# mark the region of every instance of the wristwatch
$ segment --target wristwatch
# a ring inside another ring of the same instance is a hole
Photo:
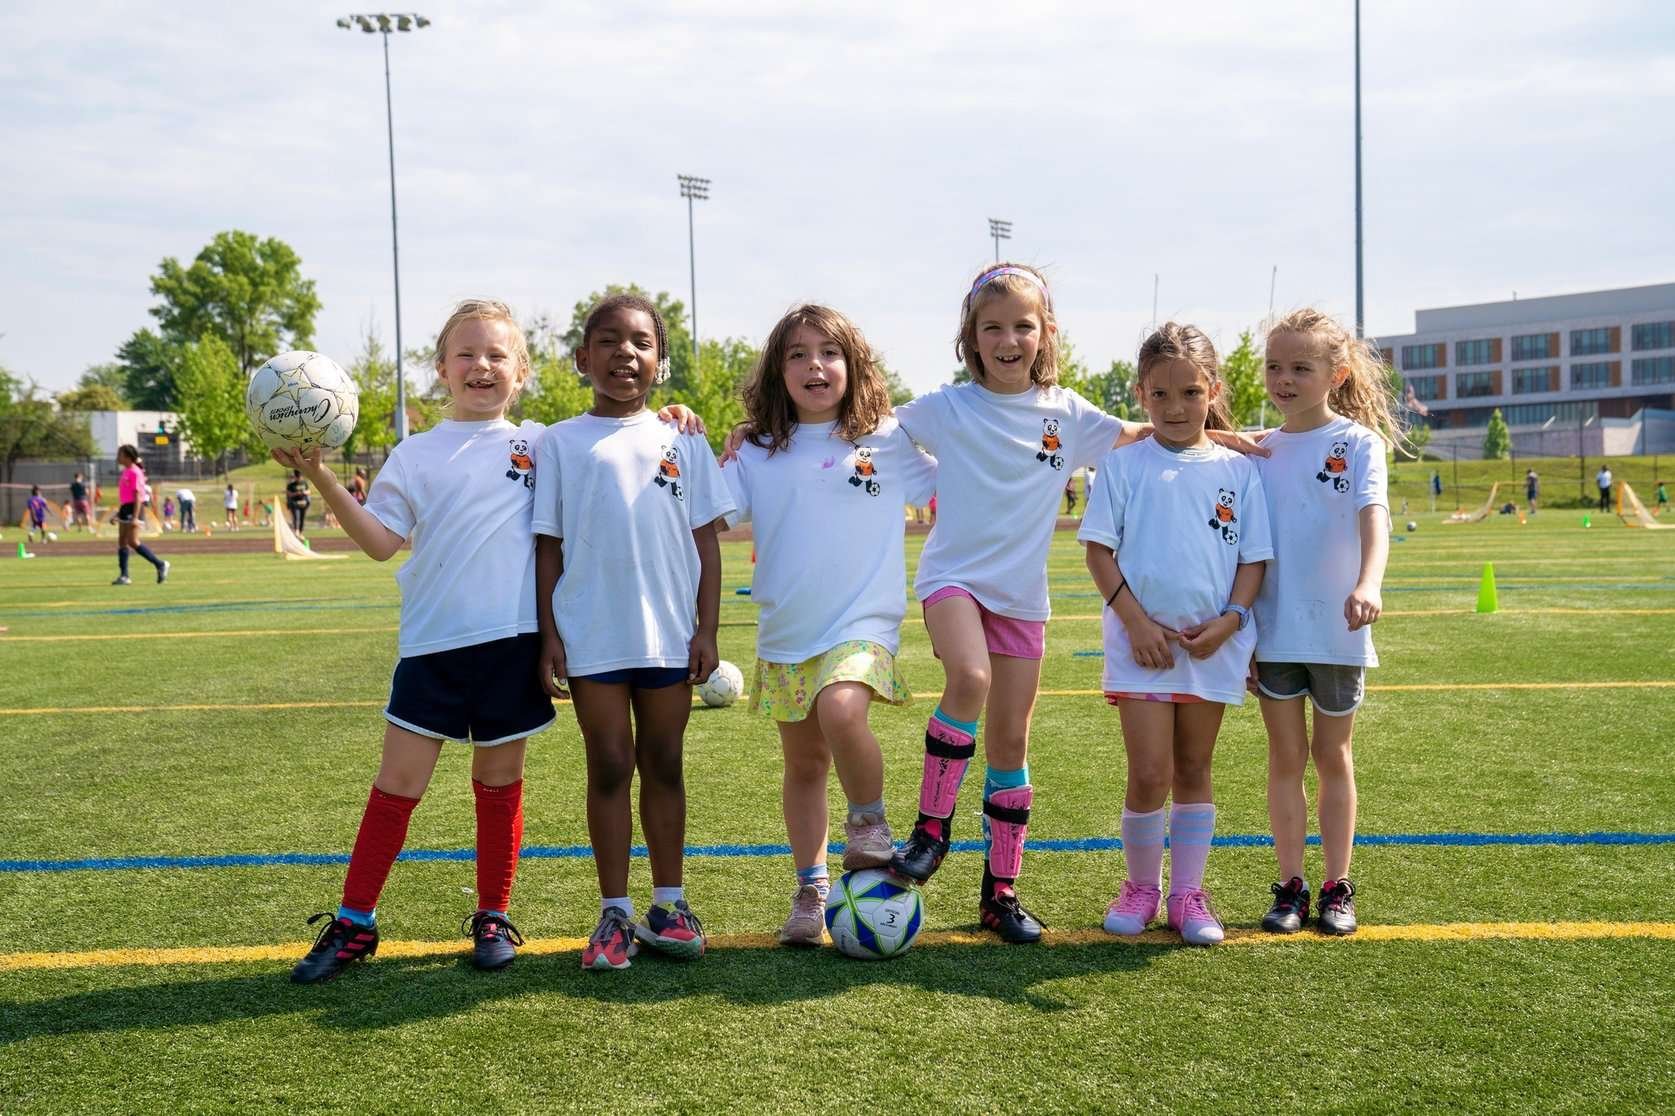
[[[1244,606],[1230,602],[1221,610],[1223,615],[1229,612],[1235,613],[1238,617],[1238,630],[1242,631],[1247,627],[1251,619],[1251,610]]]

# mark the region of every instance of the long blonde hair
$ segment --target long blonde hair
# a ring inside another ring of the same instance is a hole
[[[1033,302],[1042,327],[1036,359],[1030,370],[1031,382],[1046,388],[1057,383],[1058,345],[1051,298],[1045,276],[1036,268],[1021,263],[1001,262],[985,269],[976,276],[962,303],[960,329],[955,342],[955,352],[975,381],[981,383],[987,377],[977,347],[978,310],[985,301],[1002,294],[1021,296]]]
[[[1278,333],[1291,333],[1315,339],[1326,351],[1330,375],[1340,368],[1348,369],[1343,381],[1331,388],[1327,404],[1333,412],[1376,432],[1388,445],[1395,447],[1405,441],[1404,429],[1395,407],[1388,367],[1375,346],[1364,339],[1357,338],[1332,316],[1312,307],[1304,307],[1285,314],[1269,326],[1264,338],[1271,338]]]

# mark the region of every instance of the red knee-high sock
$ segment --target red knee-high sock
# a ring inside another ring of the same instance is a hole
[[[344,886],[342,905],[352,910],[370,912],[374,910],[391,868],[404,843],[411,815],[420,800],[387,793],[374,786],[371,790],[357,836]]]
[[[522,780],[503,786],[491,787],[473,779],[477,825],[476,869],[479,909],[506,912],[518,862],[523,829]]]

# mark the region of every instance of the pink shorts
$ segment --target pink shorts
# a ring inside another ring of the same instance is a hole
[[[937,590],[921,602],[923,610],[942,600],[957,596],[970,600],[979,612],[988,653],[1026,659],[1039,660],[1044,657],[1045,637],[1045,621],[1032,621],[1003,616],[986,609],[968,590],[955,586],[948,586]]]
[[[1168,692],[1116,692],[1106,691],[1105,697],[1109,705],[1117,706],[1120,700],[1138,700],[1152,702],[1183,704],[1201,703],[1206,700],[1191,694]]]

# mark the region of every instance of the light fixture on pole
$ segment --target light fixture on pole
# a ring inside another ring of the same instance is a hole
[[[357,14],[340,18],[335,22],[339,28],[381,34],[383,42],[387,133],[389,157],[393,264],[395,300],[395,330],[396,340],[394,360],[396,383],[394,434],[398,442],[406,438],[408,432],[403,364],[395,176],[393,148],[393,122],[388,45],[391,32],[407,32],[428,27],[431,20],[413,13]]]
[[[989,225],[990,234],[994,241],[995,261],[998,265],[1000,261],[1000,241],[1004,239],[1011,240],[1012,221],[989,218]]]
[[[679,182],[681,196],[688,201],[689,217],[689,264],[691,288],[691,321],[693,369],[696,373],[699,356],[699,341],[696,308],[695,251],[693,204],[695,200],[709,200],[710,179],[680,174],[676,176]]]

